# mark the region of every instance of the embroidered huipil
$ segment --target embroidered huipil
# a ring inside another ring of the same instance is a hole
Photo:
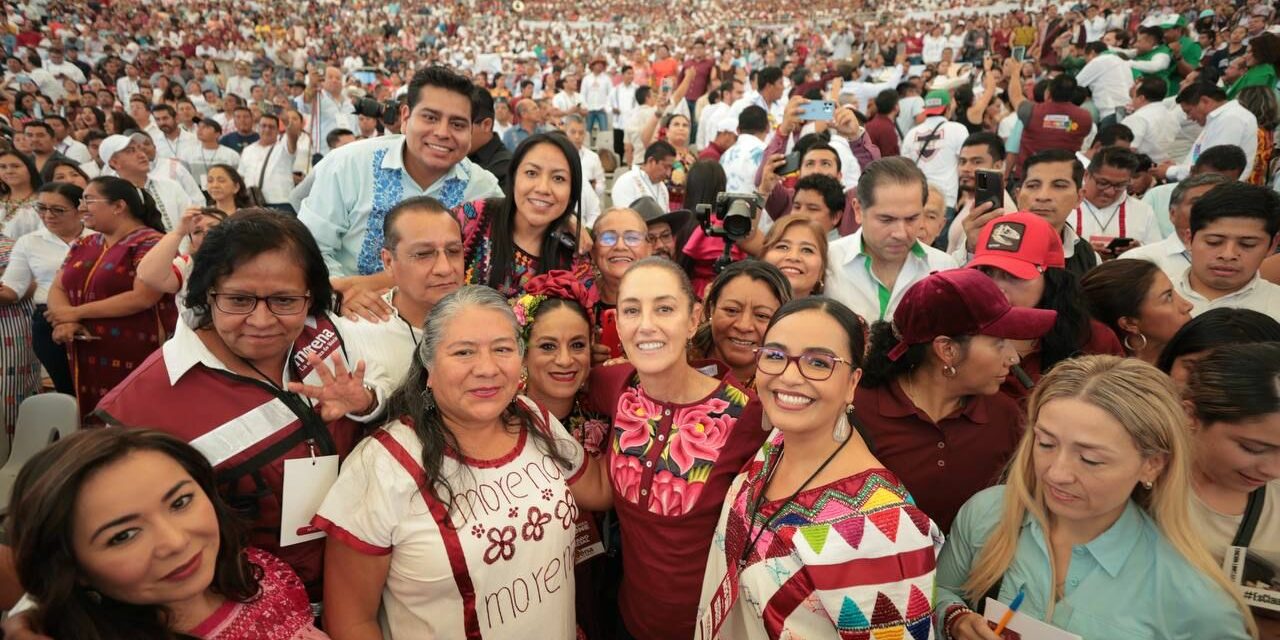
[[[886,469],[872,469],[800,492],[793,501],[767,499],[754,514],[751,508],[781,457],[784,436],[775,430],[767,444],[732,484],[713,538],[702,588],[697,639],[860,638],[898,638],[902,640],[926,640],[933,637],[931,618],[936,557],[944,539],[941,532],[923,511],[915,507],[904,485]],[[738,571],[745,552],[747,564]]]
[[[246,549],[248,560],[262,571],[257,596],[245,604],[227,600],[206,619],[189,631],[188,635],[207,640],[326,640],[328,636],[316,628],[307,594],[299,578],[290,566],[275,556],[256,548]]]
[[[598,409],[613,416],[607,454],[615,507],[621,527],[624,576],[618,605],[628,632],[639,640],[693,637],[698,596],[714,528],[731,481],[758,450],[766,434],[760,429],[760,406],[754,395],[742,388],[723,365],[712,363],[721,384],[704,399],[685,405],[662,402],[647,396],[629,364],[593,370],[590,386]]]
[[[332,277],[366,275],[382,271],[380,254],[383,244],[383,223],[389,210],[406,198],[423,195],[435,197],[448,208],[454,208],[469,200],[502,196],[501,189],[493,175],[464,158],[435,182],[425,187],[417,184],[404,166],[405,140],[403,136],[393,135],[351,143],[326,155],[325,162],[317,166],[313,190],[303,202],[299,218],[315,236]]]
[[[465,284],[487,284],[492,267],[491,262],[492,245],[490,228],[492,213],[499,209],[499,203],[486,200],[478,200],[464,203],[454,211],[461,225],[464,248]],[[540,258],[528,253],[513,243],[514,248],[512,276],[497,290],[510,299],[522,295],[529,280],[539,274]],[[593,282],[593,268],[588,255],[575,255],[568,269],[589,288]],[[552,266],[553,269],[565,267]]]

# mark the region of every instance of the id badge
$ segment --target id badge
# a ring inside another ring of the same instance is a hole
[[[604,546],[594,517],[591,513],[584,510],[579,510],[578,517],[575,522],[575,565],[580,565],[588,560],[604,553]]]
[[[311,522],[323,500],[337,479],[339,467],[339,455],[329,455],[285,460],[281,510],[280,546],[285,547],[325,537],[324,532],[312,526]]]

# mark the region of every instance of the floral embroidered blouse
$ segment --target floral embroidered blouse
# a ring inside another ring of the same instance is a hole
[[[646,395],[632,366],[622,365],[594,369],[590,386],[596,407],[611,416],[612,426],[607,448],[609,470],[621,532],[624,573],[619,605],[627,629],[636,638],[690,638],[693,634],[698,595],[712,534],[732,478],[755,455],[766,435],[760,426],[760,406],[753,393],[741,386],[723,364],[713,361],[696,365],[722,382],[709,396],[688,405],[666,403]]]
[[[491,260],[492,246],[490,229],[491,223],[491,213],[497,210],[500,200],[478,200],[464,204],[455,210],[455,214],[461,224],[464,248],[465,284],[487,284],[492,269]],[[523,294],[528,281],[539,273],[541,258],[531,255],[515,244],[511,276],[497,291],[510,299]],[[569,269],[589,288],[593,281],[593,271],[589,256],[576,255]]]
[[[258,566],[264,572],[259,583],[261,591],[258,596],[247,604],[228,600],[198,626],[188,634],[205,640],[324,640],[329,637],[314,626],[314,620],[307,594],[299,578],[290,566],[278,558],[260,549],[250,547],[246,552],[251,563]]]

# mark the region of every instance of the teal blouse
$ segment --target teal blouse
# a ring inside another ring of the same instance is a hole
[[[1091,542],[1074,547],[1064,586],[1064,598],[1056,604],[1050,624],[1088,640],[1167,640],[1186,639],[1245,640],[1249,639],[1241,613],[1218,586],[1187,563],[1162,535],[1153,520],[1132,500],[1114,525]],[[1005,487],[1001,485],[982,490],[962,506],[938,561],[936,609],[941,637],[947,638],[940,622],[948,607],[962,603],[963,584],[983,544],[999,521]],[[998,601],[1008,604],[1021,588],[1027,593],[1019,612],[1044,620],[1052,594],[1051,559],[1046,533],[1030,515],[1025,517],[1015,556],[1000,585]]]

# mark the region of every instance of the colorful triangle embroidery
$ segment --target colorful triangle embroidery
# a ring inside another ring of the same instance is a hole
[[[825,524],[802,526],[799,530],[812,549],[817,553],[821,554],[831,526]]]
[[[902,640],[905,635],[905,627],[901,625],[897,625],[890,627],[872,630],[872,638],[875,640]]]
[[[907,606],[906,617],[909,620],[916,619],[922,616],[928,616],[931,610],[931,608],[928,600],[918,587],[913,584],[910,589]]]
[[[907,625],[907,629],[913,640],[928,640],[930,632],[932,619],[929,615],[923,618]]]
[[[872,513],[867,516],[878,529],[892,542],[896,542],[896,535],[900,518],[900,509],[894,509]]]
[[[871,632],[868,630],[847,630],[839,629],[838,632],[840,640],[871,640]]]
[[[837,622],[838,626],[842,629],[864,629],[871,625],[870,623],[854,601],[850,597],[846,596],[843,600]]]
[[[871,622],[873,626],[878,626],[901,622],[902,618],[901,613],[893,603],[889,597],[882,592],[878,592]]]
[[[865,518],[856,516],[836,522],[831,525],[852,549],[858,549],[862,540],[865,526]]]
[[[918,509],[908,509],[907,512],[910,519],[922,535],[928,535],[930,528],[930,518],[922,511]]]
[[[897,504],[901,504],[901,497],[882,487],[878,487],[867,498],[861,506],[861,511],[869,511],[881,508],[885,506]]]

